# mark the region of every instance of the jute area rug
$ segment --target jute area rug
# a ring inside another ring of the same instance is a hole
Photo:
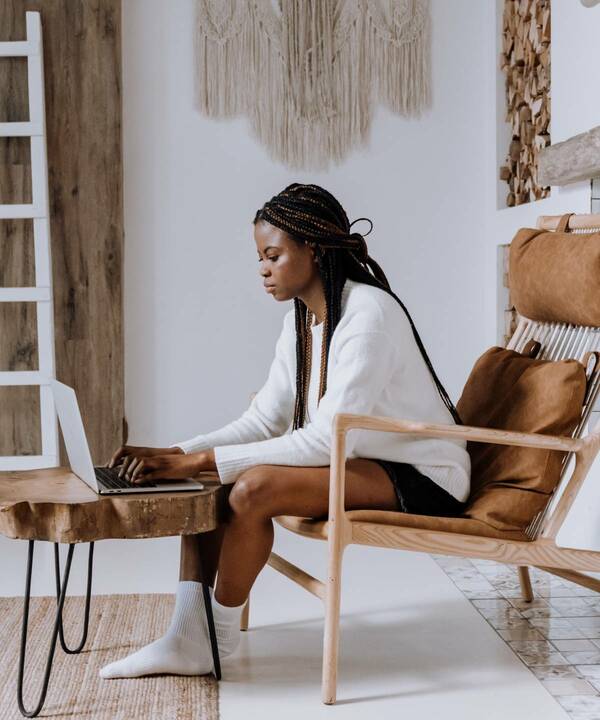
[[[174,596],[161,594],[92,596],[88,637],[84,649],[77,655],[64,654],[58,638],[46,701],[39,717],[51,717],[55,719],[84,720],[186,720],[190,719],[219,720],[218,683],[212,674],[203,676],[156,675],[133,679],[101,679],[98,672],[103,665],[131,653],[162,635],[168,626],[174,606]],[[0,598],[0,720],[22,720],[18,707],[16,693],[23,604],[23,598]],[[39,698],[55,613],[56,599],[52,597],[31,597],[24,681],[24,703],[27,710],[32,710]],[[81,596],[66,597],[63,613],[66,646],[73,648],[79,644],[83,627],[85,598]]]

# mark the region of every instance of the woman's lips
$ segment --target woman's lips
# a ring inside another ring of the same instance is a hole
[[[264,285],[266,292],[270,292],[274,290],[275,288],[275,286],[273,285]]]

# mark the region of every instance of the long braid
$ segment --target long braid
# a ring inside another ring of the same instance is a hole
[[[304,417],[303,409],[305,405],[305,384],[304,380],[305,372],[306,344],[306,322],[307,306],[298,298],[294,298],[295,310],[296,332],[296,386],[297,390],[296,393],[294,417],[294,429],[296,428],[295,421],[296,417]]]
[[[327,390],[327,370],[329,350],[332,336],[341,316],[341,297],[346,278],[380,288],[395,298],[406,314],[419,349],[437,387],[441,397],[457,424],[462,424],[459,414],[434,370],[414,323],[405,305],[392,290],[383,270],[369,254],[363,235],[351,231],[351,227],[357,220],[350,223],[344,209],[334,196],[318,185],[293,183],[265,204],[256,214],[254,221],[264,220],[286,232],[299,242],[308,243],[315,251],[326,302],[320,363],[318,402]],[[305,422],[312,357],[312,314],[303,301],[294,297],[296,328],[296,399],[292,429],[302,428]]]

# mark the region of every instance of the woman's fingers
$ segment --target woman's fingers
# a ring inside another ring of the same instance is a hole
[[[132,456],[128,464],[125,474],[126,478],[131,481],[133,472],[139,463],[142,462],[143,458]]]
[[[111,468],[118,464],[119,459],[127,452],[126,446],[121,446],[113,455],[108,463],[108,467]]]
[[[134,459],[134,460],[129,469],[129,473],[128,478],[131,483],[135,483],[139,482],[142,478],[141,476],[143,471],[144,465],[144,459],[142,458]]]
[[[153,479],[153,473],[152,471],[156,464],[147,458],[142,458],[135,467],[132,474],[131,479],[132,484],[140,485]]]
[[[127,472],[128,466],[133,458],[128,455],[126,455],[122,458],[121,463],[121,468],[118,474],[118,478],[122,477],[127,474]]]
[[[122,465],[120,476],[126,473],[128,467],[135,458],[136,461],[143,456],[147,458],[163,454],[184,454],[182,450],[178,449],[174,451],[170,448],[159,448],[140,446],[135,446],[123,445],[114,453],[106,467],[113,468],[116,466]]]
[[[162,455],[134,457],[130,463],[127,477],[132,484],[141,485],[147,482],[157,479],[176,479],[187,476],[187,472],[183,475],[184,470],[181,465],[181,460],[174,458],[170,455]]]

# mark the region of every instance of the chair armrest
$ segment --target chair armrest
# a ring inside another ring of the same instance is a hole
[[[458,439],[476,442],[482,442],[575,452],[585,449],[586,454],[595,454],[600,437],[594,439],[592,448],[587,438],[579,439],[568,437],[547,435],[539,433],[526,433],[470,426],[428,423],[378,416],[371,416],[347,413],[335,413],[333,421],[333,428],[330,456],[330,472],[328,520],[330,525],[329,540],[336,548],[343,547],[351,541],[351,530],[345,516],[345,436],[350,429],[360,429],[393,432],[418,436]]]
[[[333,420],[333,435],[346,434],[349,429],[364,429],[378,431],[384,431],[428,437],[459,439],[474,442],[485,442],[497,444],[514,445],[544,449],[571,451],[579,451],[585,444],[585,440],[562,436],[556,436],[538,433],[526,433],[472,426],[428,423],[378,416],[370,416],[346,413],[337,413]]]
[[[394,432],[419,436],[457,439],[571,452],[575,452],[577,459],[575,468],[555,508],[542,529],[540,537],[550,540],[555,538],[586,476],[600,449],[600,430],[596,430],[579,439],[563,436],[555,436],[538,433],[526,433],[470,426],[427,423],[384,417],[345,413],[336,413],[333,420],[333,432],[330,458],[329,512],[328,517],[330,525],[328,541],[336,549],[351,542],[352,533],[349,521],[345,517],[345,434],[352,429],[362,429]]]

